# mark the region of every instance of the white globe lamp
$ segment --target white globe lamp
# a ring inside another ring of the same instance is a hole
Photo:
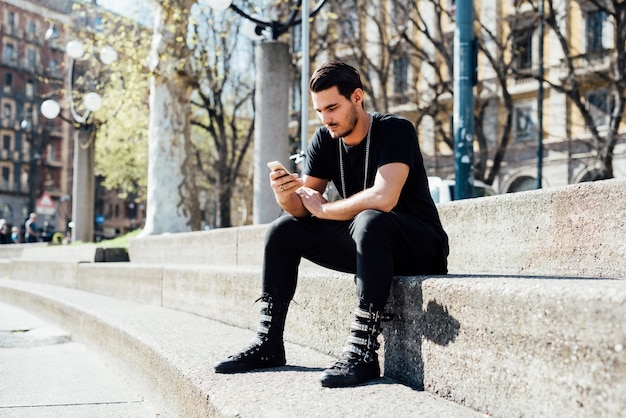
[[[53,119],[57,117],[60,113],[61,108],[59,104],[55,100],[49,99],[41,103],[41,111],[44,116],[48,119]]]
[[[101,108],[102,104],[102,100],[101,96],[97,93],[93,92],[88,92],[84,97],[84,102],[85,108],[86,108],[90,111],[94,112],[99,110]]]
[[[227,9],[232,4],[232,0],[206,0],[206,1],[211,8],[217,11],[223,11]]]
[[[69,42],[68,43],[66,47],[66,53],[72,58],[76,60],[80,58],[84,55],[84,50],[85,52],[84,46],[82,42],[78,40],[73,40]]]
[[[114,62],[116,62],[118,58],[118,54],[115,49],[110,46],[104,46],[100,51],[100,59],[105,65],[109,65]]]

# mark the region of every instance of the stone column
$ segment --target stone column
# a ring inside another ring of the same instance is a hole
[[[289,100],[289,74],[290,62],[289,49],[286,43],[275,41],[265,41],[258,45],[255,52],[257,65],[256,76],[255,111],[254,156],[253,224],[262,224],[270,222],[280,215],[280,209],[274,200],[274,195],[269,185],[269,171],[266,165],[268,161],[279,160],[289,168],[288,106]]]
[[[94,148],[95,133],[91,125],[87,125],[76,130],[74,137],[73,181],[72,190],[72,220],[73,224],[72,233],[72,242],[93,242],[94,228],[95,177],[94,176]]]

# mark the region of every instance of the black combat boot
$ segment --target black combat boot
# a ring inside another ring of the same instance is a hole
[[[351,325],[351,334],[340,358],[333,366],[323,372],[320,379],[323,387],[339,387],[354,386],[380,377],[380,367],[376,351],[380,346],[377,339],[381,331],[382,311],[373,311],[373,304],[362,303],[355,310],[355,320]]]
[[[277,301],[268,295],[264,295],[258,300],[261,300],[260,321],[256,336],[249,345],[237,354],[215,364],[214,368],[216,373],[233,373],[244,372],[256,369],[276,367],[284,366],[286,363],[283,339],[283,334],[289,302],[283,302]]]

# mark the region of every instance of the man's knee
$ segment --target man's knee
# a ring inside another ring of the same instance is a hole
[[[285,237],[292,235],[290,231],[294,228],[295,218],[290,215],[281,216],[270,223],[265,236],[265,244],[273,240],[281,240]]]
[[[389,214],[378,210],[369,209],[362,212],[357,215],[354,220],[352,233],[353,239],[357,242],[370,239],[379,239],[386,235],[390,230]]]

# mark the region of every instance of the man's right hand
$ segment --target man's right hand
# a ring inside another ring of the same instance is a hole
[[[280,206],[286,209],[283,205],[288,204],[289,200],[293,198],[293,193],[299,188],[304,185],[304,182],[297,173],[287,174],[284,170],[270,171],[270,184],[274,192],[276,199]]]

